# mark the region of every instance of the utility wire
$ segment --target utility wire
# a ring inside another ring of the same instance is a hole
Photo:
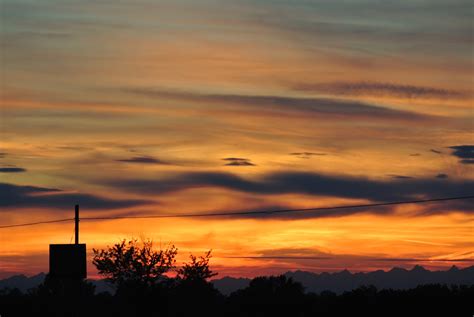
[[[230,212],[208,213],[201,213],[179,214],[155,215],[133,216],[121,216],[99,217],[82,217],[81,220],[104,220],[127,219],[137,219],[160,218],[208,217],[227,216],[243,215],[264,214],[286,213],[295,212],[314,211],[327,210],[346,209],[370,207],[376,207],[392,205],[410,204],[419,203],[440,202],[454,200],[473,199],[474,195],[470,196],[465,196],[441,198],[429,199],[422,200],[400,201],[389,202],[368,204],[350,205],[323,207],[304,208],[298,209],[283,209],[279,210],[253,211]]]
[[[265,215],[272,214],[298,212],[327,210],[348,209],[361,208],[408,204],[416,204],[436,202],[441,202],[457,200],[461,200],[474,199],[474,195],[469,196],[463,196],[439,198],[416,200],[398,201],[367,204],[349,205],[322,207],[292,209],[288,209],[256,211],[225,212],[211,213],[199,213],[177,214],[155,215],[129,216],[119,216],[97,217],[81,217],[80,220],[88,220],[93,221],[108,220],[131,219],[171,218],[180,218],[203,217],[216,217],[227,216],[250,215],[261,214]],[[0,226],[0,229],[6,228],[28,226],[51,223],[70,221],[75,220],[71,218],[66,219],[61,219],[50,221],[46,221],[31,223],[19,224]]]
[[[295,209],[263,210],[251,211],[222,212],[214,213],[202,213],[180,214],[156,215],[128,216],[93,217],[81,217],[80,220],[107,220],[130,219],[170,218],[181,218],[204,217],[224,217],[231,216],[254,215],[265,215],[281,213],[328,210],[347,209],[388,206],[393,205],[416,204],[439,202],[443,202],[453,200],[458,200],[473,199],[474,195],[464,196],[424,199],[414,200],[396,201],[380,203],[353,205],[332,206],[326,207],[303,208]],[[43,224],[63,222],[75,220],[72,218],[64,218],[66,219],[61,219],[46,221],[42,221],[9,225],[0,226],[0,229],[19,227],[31,226]]]
[[[0,229],[7,228],[17,227],[30,226],[44,224],[55,223],[71,221],[75,220],[72,218],[63,218],[65,219],[60,219],[48,221],[43,221],[27,223],[17,224],[10,225],[6,225],[0,226]]]

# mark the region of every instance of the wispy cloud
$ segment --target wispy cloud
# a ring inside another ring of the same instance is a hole
[[[207,94],[190,92],[183,92],[149,88],[125,88],[120,91],[153,99],[167,98],[187,101],[192,102],[204,102],[210,104],[214,104],[223,107],[231,105],[239,105],[255,111],[266,111],[268,115],[272,111],[286,112],[290,113],[295,112],[314,114],[329,116],[360,117],[366,118],[390,120],[398,120],[415,121],[436,119],[432,116],[408,111],[391,109],[367,103],[355,101],[350,101],[334,98],[311,98],[280,96],[260,95]]]
[[[306,172],[278,172],[265,174],[255,178],[244,178],[230,173],[210,172],[182,173],[153,180],[136,179],[126,180],[110,180],[105,184],[122,190],[145,194],[160,194],[194,188],[222,188],[247,193],[269,195],[293,193],[320,196],[328,196],[357,199],[367,199],[373,201],[389,201],[423,198],[430,198],[467,195],[472,194],[471,190],[474,186],[474,182],[469,180],[453,180],[434,178],[396,178],[389,181],[374,180],[361,177],[321,174]]]
[[[390,174],[388,174],[388,176],[389,176],[396,179],[411,179],[414,177],[402,175]]]
[[[358,96],[362,95],[371,96],[389,96],[399,98],[422,98],[451,99],[455,98],[458,99],[468,97],[465,93],[458,91],[451,90],[433,87],[391,83],[381,82],[335,82],[331,83],[305,84],[299,84],[294,86],[295,90],[305,91],[310,91],[335,95],[342,96],[340,95]]]
[[[223,158],[222,160],[226,162],[225,165],[228,166],[255,166],[255,164],[250,161],[252,160],[245,158],[240,158],[231,157],[227,158]]]
[[[430,261],[449,262],[474,262],[474,259],[458,258],[454,259],[438,257],[395,257],[376,255],[372,256],[368,255],[344,254],[340,254],[322,251],[317,249],[305,248],[282,248],[278,249],[256,250],[255,255],[239,256],[231,256],[226,258],[241,258],[248,259],[271,260],[289,260],[294,261],[317,260],[334,261],[334,263],[346,263],[354,261],[360,261],[364,262],[368,261],[393,262],[426,262]],[[448,244],[443,244],[427,241],[407,240],[403,240],[404,242],[408,242],[432,245],[451,246]]]
[[[292,152],[294,153],[290,153],[290,155],[298,157],[304,159],[308,159],[314,156],[323,156],[327,155],[326,153],[312,152]]]
[[[137,156],[130,158],[126,159],[122,159],[116,160],[120,162],[132,163],[147,164],[153,164],[166,165],[170,164],[159,159],[149,156]]]

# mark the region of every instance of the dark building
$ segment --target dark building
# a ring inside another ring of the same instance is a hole
[[[51,244],[49,252],[50,256],[49,261],[49,273],[51,277],[63,279],[85,279],[87,276],[86,249],[86,244]]]

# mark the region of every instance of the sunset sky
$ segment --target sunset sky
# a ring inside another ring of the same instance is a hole
[[[330,0],[158,0],[0,0],[0,103],[0,225],[59,219],[73,217],[74,204],[80,204],[82,217],[160,215],[270,210],[334,206],[470,195],[474,194],[474,68],[472,2],[465,0],[338,1]],[[250,277],[299,269],[316,272],[341,270],[362,271],[419,265],[432,269],[474,265],[474,199],[437,203],[370,208],[223,217],[142,219],[81,222],[81,242],[87,243],[88,253],[127,238],[152,239],[158,249],[172,243],[179,249],[178,265],[193,255],[213,249],[211,267],[223,275]],[[48,271],[48,244],[72,242],[73,222],[37,226],[0,229],[0,279],[17,273],[32,274]],[[89,276],[97,274],[90,265]]]

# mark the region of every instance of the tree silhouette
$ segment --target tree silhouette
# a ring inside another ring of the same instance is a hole
[[[202,256],[197,257],[191,254],[190,256],[191,262],[185,263],[182,267],[178,269],[177,274],[178,272],[177,278],[187,281],[204,281],[212,277],[217,275],[217,273],[212,272],[209,266],[209,262],[211,257],[211,249]]]
[[[283,275],[280,276],[258,277],[252,280],[247,288],[232,293],[229,299],[229,315],[248,316],[301,316],[305,298],[304,289],[302,285],[294,280]]]
[[[153,242],[150,240],[144,241],[140,244],[134,239],[127,242],[124,240],[105,250],[101,250],[93,249],[94,254],[93,263],[101,275],[105,276],[107,280],[120,287],[125,284],[129,285],[152,286],[162,278],[164,274],[173,268],[176,261],[177,249],[173,244],[164,250],[157,251],[153,250]]]
[[[190,316],[195,314],[209,316],[222,316],[219,312],[224,301],[224,297],[214,287],[211,283],[206,280],[218,274],[211,271],[209,264],[211,256],[211,251],[207,251],[203,256],[190,255],[190,262],[184,263],[182,267],[177,270],[177,274],[173,291],[174,309],[177,316]],[[186,305],[181,305],[181,303],[186,303]]]

